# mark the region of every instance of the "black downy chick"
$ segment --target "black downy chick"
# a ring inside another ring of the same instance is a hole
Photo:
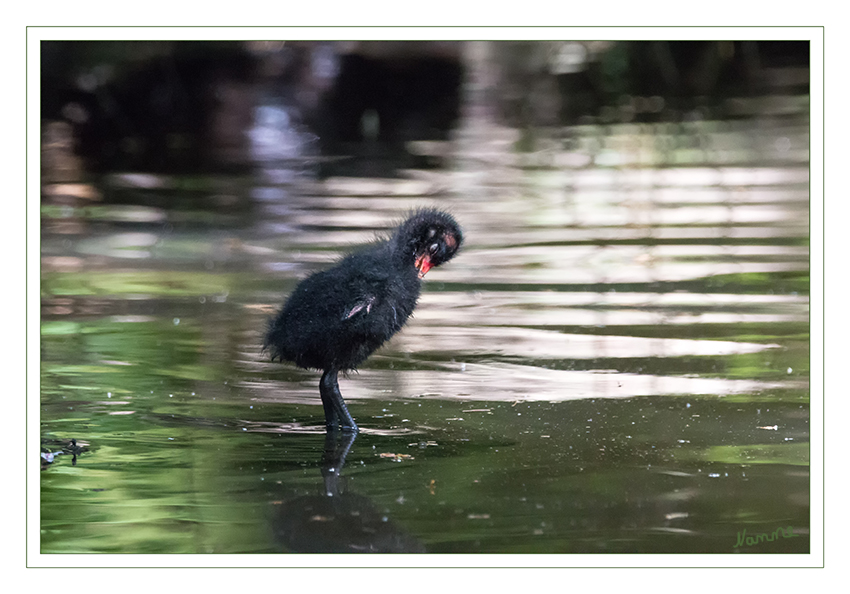
[[[311,275],[297,286],[280,311],[270,322],[265,338],[264,348],[270,351],[272,359],[288,360],[303,368],[323,370],[319,388],[329,432],[339,427],[344,431],[357,432],[358,428],[346,406],[338,387],[338,372],[354,369],[403,327],[415,308],[421,289],[421,280],[430,269],[451,259],[463,243],[462,231],[452,215],[434,209],[424,209],[416,212],[400,225],[389,238],[370,245],[345,257],[332,268]]]

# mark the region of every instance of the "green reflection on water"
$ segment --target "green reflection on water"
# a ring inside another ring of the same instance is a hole
[[[140,270],[128,270],[124,271],[91,271],[84,273],[45,273],[42,278],[42,294],[47,295],[60,296],[115,295],[138,294],[157,296],[178,296],[215,294],[228,291],[234,281],[225,275],[199,272]]]

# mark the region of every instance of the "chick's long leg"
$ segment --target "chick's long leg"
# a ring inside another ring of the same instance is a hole
[[[324,409],[326,421],[326,426],[329,431],[337,430],[337,424],[341,430],[345,432],[358,433],[358,428],[353,418],[349,412],[340,392],[338,384],[338,370],[330,369],[323,373],[320,383],[320,392]]]

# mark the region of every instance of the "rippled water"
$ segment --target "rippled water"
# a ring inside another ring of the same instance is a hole
[[[115,174],[96,182],[47,186],[42,208],[41,449],[58,452],[74,438],[82,450],[57,457],[41,474],[41,552],[244,553],[352,551],[469,552],[808,552],[809,546],[809,252],[807,123],[779,120],[619,126],[548,132],[523,152],[518,131],[494,126],[461,128],[453,142],[413,144],[408,148],[439,166],[357,177],[309,159],[272,159],[253,175],[192,178]],[[428,274],[419,307],[406,329],[339,385],[362,431],[353,443],[325,438],[317,373],[269,362],[260,349],[265,322],[300,279],[394,225],[408,210],[425,204],[449,209],[463,226],[467,241],[456,259]]]

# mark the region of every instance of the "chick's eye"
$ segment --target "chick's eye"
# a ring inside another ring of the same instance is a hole
[[[438,243],[434,243],[430,245],[428,249],[431,255],[437,254],[436,253],[439,247]]]

